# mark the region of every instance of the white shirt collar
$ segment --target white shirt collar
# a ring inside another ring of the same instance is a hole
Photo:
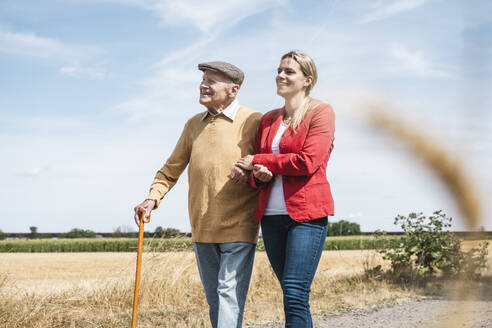
[[[227,117],[233,121],[237,113],[240,106],[240,105],[237,99],[234,99],[233,102],[218,114],[214,114],[208,111],[205,112],[201,119],[203,121],[209,114],[213,116],[217,116],[218,115],[223,114]]]

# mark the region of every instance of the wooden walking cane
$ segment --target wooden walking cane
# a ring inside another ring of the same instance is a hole
[[[146,213],[143,208],[139,207],[137,211],[139,215],[139,235],[137,257],[136,270],[135,287],[133,305],[132,324],[131,328],[136,328],[136,324],[138,307],[139,285],[140,280],[141,264],[143,246],[144,230],[144,223],[150,223],[150,215],[147,221],[143,221]]]

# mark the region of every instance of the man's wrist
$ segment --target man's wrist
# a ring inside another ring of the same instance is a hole
[[[154,202],[154,204],[152,208],[153,211],[157,206],[157,202],[156,200],[147,198],[145,201],[148,202],[146,201],[150,202]]]

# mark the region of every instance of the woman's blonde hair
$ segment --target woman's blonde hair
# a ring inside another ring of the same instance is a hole
[[[291,58],[297,62],[300,65],[303,75],[307,77],[310,76],[312,79],[311,84],[307,86],[305,91],[306,97],[303,103],[298,110],[295,111],[289,124],[290,127],[294,130],[299,126],[304,116],[309,109],[313,107],[320,102],[310,97],[309,94],[312,89],[316,83],[318,77],[317,73],[317,69],[313,60],[308,55],[295,50],[285,53],[280,59]]]

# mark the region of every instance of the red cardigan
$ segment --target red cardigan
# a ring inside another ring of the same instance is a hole
[[[309,110],[294,133],[291,127],[286,130],[279,143],[280,154],[272,154],[272,142],[280,126],[285,108],[276,109],[266,113],[262,118],[259,125],[254,155],[253,164],[260,164],[265,166],[274,174],[283,174],[283,190],[287,211],[292,219],[299,222],[305,222],[334,214],[334,204],[329,184],[326,177],[326,166],[333,148],[334,134],[334,122],[335,118],[332,106],[322,103]],[[248,182],[254,187],[261,189],[255,215],[255,221],[260,221],[263,215],[272,186],[272,182],[262,185],[257,185],[251,172]]]

